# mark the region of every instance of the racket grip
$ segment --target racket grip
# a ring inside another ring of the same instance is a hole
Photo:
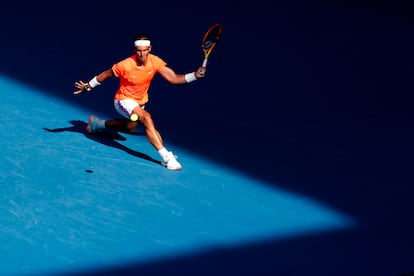
[[[203,61],[201,68],[202,66],[202,68],[200,72],[203,76],[204,75],[206,71],[207,62],[207,58],[206,57]]]
[[[207,65],[207,63],[208,59],[206,58],[203,60],[202,67],[206,67]]]

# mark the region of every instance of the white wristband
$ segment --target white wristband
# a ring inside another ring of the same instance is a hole
[[[192,82],[196,80],[197,80],[197,79],[194,72],[190,73],[185,74],[185,81],[188,83]]]
[[[90,80],[89,83],[88,83],[91,88],[93,88],[99,85],[101,85],[101,83],[97,81],[97,77],[96,76]]]

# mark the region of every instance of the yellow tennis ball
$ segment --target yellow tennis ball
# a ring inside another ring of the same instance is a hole
[[[133,121],[137,121],[138,119],[138,115],[134,113],[132,115],[131,113],[130,120]]]

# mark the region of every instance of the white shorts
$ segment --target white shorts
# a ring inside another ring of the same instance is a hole
[[[145,109],[145,105],[140,105],[135,101],[131,99],[125,99],[121,100],[114,100],[114,106],[117,112],[123,116],[124,117],[129,119],[132,112],[137,106],[139,106],[143,109]]]

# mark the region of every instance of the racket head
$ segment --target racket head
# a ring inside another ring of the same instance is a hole
[[[223,30],[222,25],[218,23],[216,23],[209,28],[203,37],[202,44],[202,48],[207,58],[208,55],[215,46],[216,44],[219,40],[222,34]]]

